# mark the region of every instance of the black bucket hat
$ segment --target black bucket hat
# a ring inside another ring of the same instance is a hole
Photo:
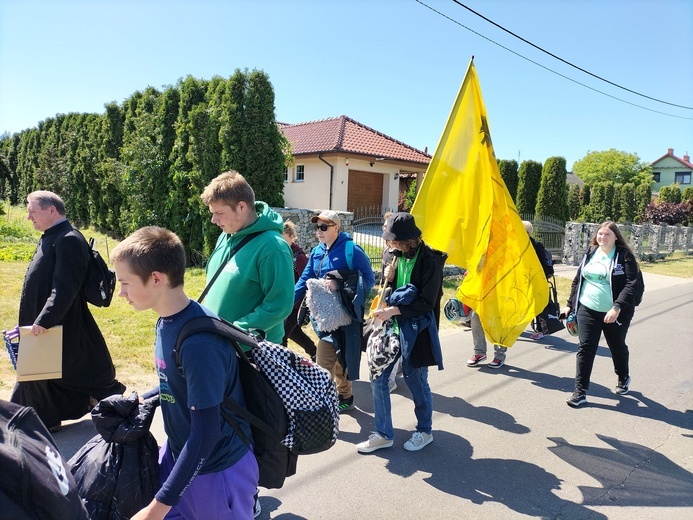
[[[416,226],[414,217],[410,213],[404,212],[398,212],[400,213],[395,213],[388,218],[385,224],[385,228],[382,234],[383,240],[404,241],[411,239],[420,237],[422,233],[420,229]]]

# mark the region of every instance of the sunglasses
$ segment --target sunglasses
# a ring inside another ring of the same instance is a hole
[[[327,228],[333,227],[333,225],[321,224],[315,226],[316,231],[319,230],[325,232],[329,229]]]

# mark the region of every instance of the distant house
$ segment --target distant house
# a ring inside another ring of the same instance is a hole
[[[287,207],[318,209],[330,209],[338,211],[353,211],[366,206],[393,209],[397,208],[401,182],[406,190],[405,179],[422,178],[431,159],[427,151],[421,151],[345,116],[296,124],[278,123],[280,130],[290,143],[294,162],[284,173],[284,200]]]
[[[661,187],[668,186],[674,183],[678,183],[681,189],[691,186],[691,179],[693,172],[693,166],[687,153],[681,158],[674,155],[674,150],[670,147],[667,153],[655,161],[651,163],[654,183],[652,187],[653,193],[658,193]]]
[[[570,170],[567,174],[566,179],[569,186],[573,184],[577,184],[581,189],[584,185],[584,181],[571,171]]]

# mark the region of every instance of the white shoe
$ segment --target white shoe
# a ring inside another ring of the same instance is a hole
[[[358,452],[363,453],[370,453],[379,449],[392,447],[395,442],[391,439],[387,439],[383,437],[378,433],[374,432],[369,436],[368,440],[360,443],[356,447]]]
[[[432,433],[418,432],[418,431],[413,433],[411,439],[406,442],[403,446],[405,450],[410,451],[418,451],[425,447],[433,441]]]

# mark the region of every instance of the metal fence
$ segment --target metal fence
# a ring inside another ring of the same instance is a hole
[[[354,210],[353,235],[354,241],[364,250],[368,257],[374,272],[380,272],[382,265],[382,253],[385,246],[385,242],[382,238],[382,229],[384,222],[384,215],[388,212],[392,212],[397,211],[380,206],[364,206]]]
[[[521,214],[522,220],[531,222],[533,227],[533,238],[542,243],[546,250],[551,253],[555,261],[561,259],[563,255],[565,236],[565,221],[559,219],[554,217],[531,214]]]

